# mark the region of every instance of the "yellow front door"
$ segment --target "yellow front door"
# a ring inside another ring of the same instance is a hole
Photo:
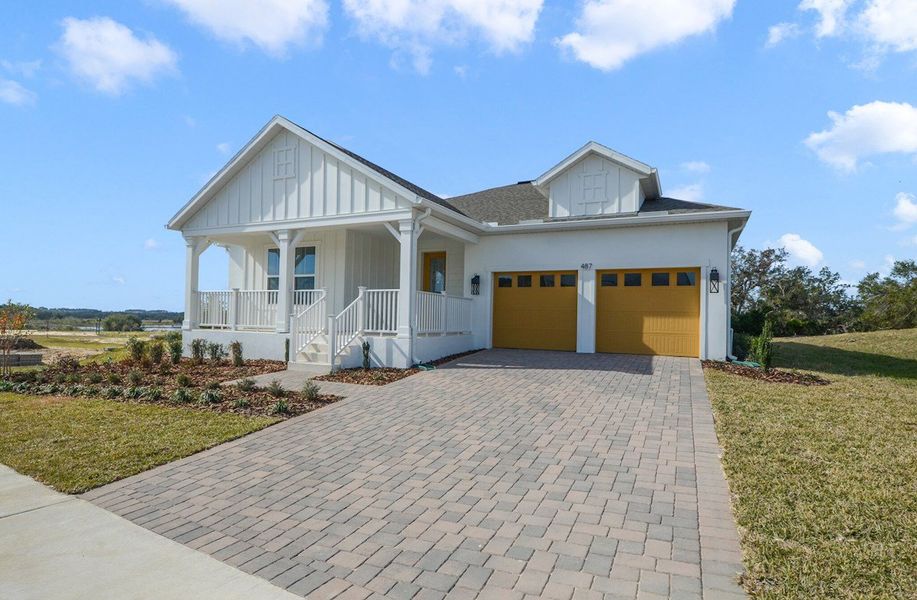
[[[596,275],[596,348],[597,352],[698,357],[699,353],[700,299],[700,270],[696,268],[659,268],[655,269],[633,269],[598,271]]]
[[[550,271],[546,272],[524,272],[498,273],[494,275],[493,324],[493,347],[576,351],[577,311],[577,275],[575,271]]]

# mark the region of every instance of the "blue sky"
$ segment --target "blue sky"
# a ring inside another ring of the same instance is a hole
[[[917,0],[812,0],[777,2],[742,0],[589,0],[582,2],[439,0],[226,0],[149,0],[145,2],[6,2],[0,13],[0,296],[43,306],[182,309],[184,246],[180,234],[163,229],[170,216],[274,114],[281,114],[441,195],[454,195],[535,177],[591,138],[660,169],[665,194],[754,210],[741,242],[745,246],[785,245],[799,264],[831,267],[853,282],[869,271],[885,271],[890,260],[917,256]],[[205,253],[202,287],[225,287],[225,254],[214,248]]]

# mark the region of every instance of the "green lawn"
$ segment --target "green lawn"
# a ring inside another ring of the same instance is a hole
[[[917,598],[917,329],[776,340],[775,367],[814,372],[830,380],[831,385],[808,387],[760,382],[713,370],[706,371],[720,442],[724,449],[724,465],[734,499],[747,570],[746,589],[758,598]]]
[[[73,493],[82,492],[186,456],[273,424],[277,419],[154,405],[125,403],[100,399],[37,397],[0,392],[0,462],[49,485],[62,492]]]

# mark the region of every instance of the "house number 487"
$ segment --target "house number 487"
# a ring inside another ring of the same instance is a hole
[[[593,265],[591,264],[593,263],[582,263],[581,265],[581,269],[586,270],[591,270]]]

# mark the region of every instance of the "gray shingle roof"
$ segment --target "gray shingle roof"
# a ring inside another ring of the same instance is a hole
[[[548,215],[548,197],[538,188],[530,182],[522,182],[515,184],[493,188],[470,194],[450,198],[446,201],[469,217],[487,223],[498,223],[502,225],[516,224],[521,221],[546,219]]]

